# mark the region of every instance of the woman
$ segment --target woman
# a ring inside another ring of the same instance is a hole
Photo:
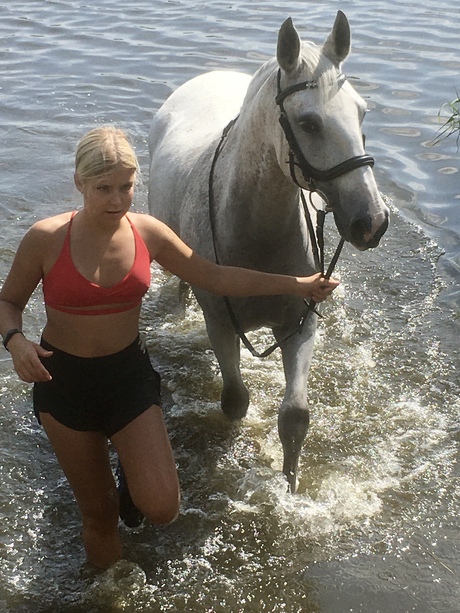
[[[138,326],[142,298],[150,285],[150,262],[155,260],[166,269],[192,284],[217,294],[236,296],[279,294],[294,294],[321,302],[333,291],[339,281],[323,279],[319,274],[303,278],[275,275],[239,268],[218,266],[197,255],[164,224],[149,215],[130,213],[138,162],[125,134],[114,127],[101,127],[90,131],[79,143],[76,154],[75,185],[83,196],[83,208],[76,212],[66,212],[35,223],[22,240],[8,276],[0,293],[0,331],[19,377],[26,382],[34,383],[34,410],[47,435],[72,488],[82,516],[84,545],[89,563],[105,569],[122,557],[122,548],[118,530],[119,499],[109,460],[108,439],[117,451],[132,498],[137,508],[154,523],[167,524],[176,518],[179,508],[179,485],[173,456],[160,407],[159,375],[152,368],[148,355],[139,338]],[[47,319],[40,345],[29,340],[22,334],[22,313],[32,293],[42,280]]]

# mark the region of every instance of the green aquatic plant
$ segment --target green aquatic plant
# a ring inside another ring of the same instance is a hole
[[[448,117],[439,131],[435,142],[437,143],[451,135],[457,133],[456,143],[457,141],[457,149],[460,149],[460,98],[457,93],[457,98],[449,103],[445,103],[441,108],[438,115],[441,118],[442,111],[448,107],[450,110],[450,116]]]

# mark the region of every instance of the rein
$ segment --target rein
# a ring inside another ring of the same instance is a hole
[[[308,81],[292,85],[281,91],[281,72],[279,69],[277,77],[277,95],[275,100],[280,109],[279,121],[289,146],[289,163],[291,176],[295,184],[300,188],[301,199],[311,243],[316,269],[323,274],[324,278],[328,279],[332,274],[346,240],[342,237],[326,272],[324,274],[324,243],[323,230],[326,214],[331,210],[328,206],[325,210],[316,208],[312,201],[311,194],[316,191],[327,204],[327,197],[316,187],[316,182],[325,182],[330,181],[363,166],[374,166],[374,158],[368,155],[355,156],[327,170],[318,170],[308,163],[297,141],[284,108],[283,102],[289,96],[297,92],[318,88],[318,81]],[[254,357],[263,358],[268,356],[294,335],[301,332],[304,324],[310,312],[322,316],[315,308],[316,304],[313,298],[308,302],[304,299],[307,309],[295,329],[281,340],[275,343],[262,352],[257,351],[247,337],[240,325],[228,297],[223,296],[227,311],[233,326],[241,341]],[[208,190],[210,224],[216,264],[220,264],[216,246],[214,179],[215,166],[228,134],[238,119],[237,115],[224,129],[220,140],[215,150],[209,175]],[[300,168],[303,177],[307,184],[310,195],[310,204],[315,208],[317,215],[316,229],[313,225],[313,220],[304,195],[304,189],[298,182],[295,175],[295,167]],[[346,75],[340,74],[337,80],[340,85],[346,80]]]

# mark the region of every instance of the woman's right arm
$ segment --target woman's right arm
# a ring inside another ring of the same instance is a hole
[[[48,243],[46,233],[43,228],[43,222],[39,222],[32,227],[20,243],[10,271],[0,292],[0,332],[4,338],[9,330],[16,329],[22,330],[22,315],[25,307],[43,274],[43,263]],[[25,338],[22,334],[17,333],[10,337],[7,347],[11,354],[15,369],[21,379],[27,382],[43,381],[51,379],[49,372],[44,368],[39,358],[51,354],[38,345]]]

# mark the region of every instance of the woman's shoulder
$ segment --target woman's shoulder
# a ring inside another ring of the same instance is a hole
[[[127,215],[131,222],[135,225],[137,229],[142,228],[150,228],[155,227],[159,224],[161,224],[161,222],[151,215],[147,213],[138,213],[130,211]]]
[[[162,222],[149,214],[139,213],[133,213],[129,212],[128,218],[135,227],[145,241],[152,238],[154,239],[162,237],[166,233],[170,232],[170,229]]]
[[[24,237],[24,242],[32,243],[38,245],[49,245],[54,240],[60,239],[65,232],[65,228],[67,228],[73,213],[67,212],[39,220],[34,223]]]
[[[131,222],[136,228],[148,248],[152,258],[155,258],[158,251],[161,245],[165,240],[169,240],[173,234],[171,229],[161,221],[148,214],[140,213],[133,213],[129,212],[128,217]]]
[[[66,212],[54,216],[42,219],[38,221],[33,224],[29,231],[36,234],[48,235],[52,235],[61,229],[67,226],[70,221],[72,216],[72,212]]]

